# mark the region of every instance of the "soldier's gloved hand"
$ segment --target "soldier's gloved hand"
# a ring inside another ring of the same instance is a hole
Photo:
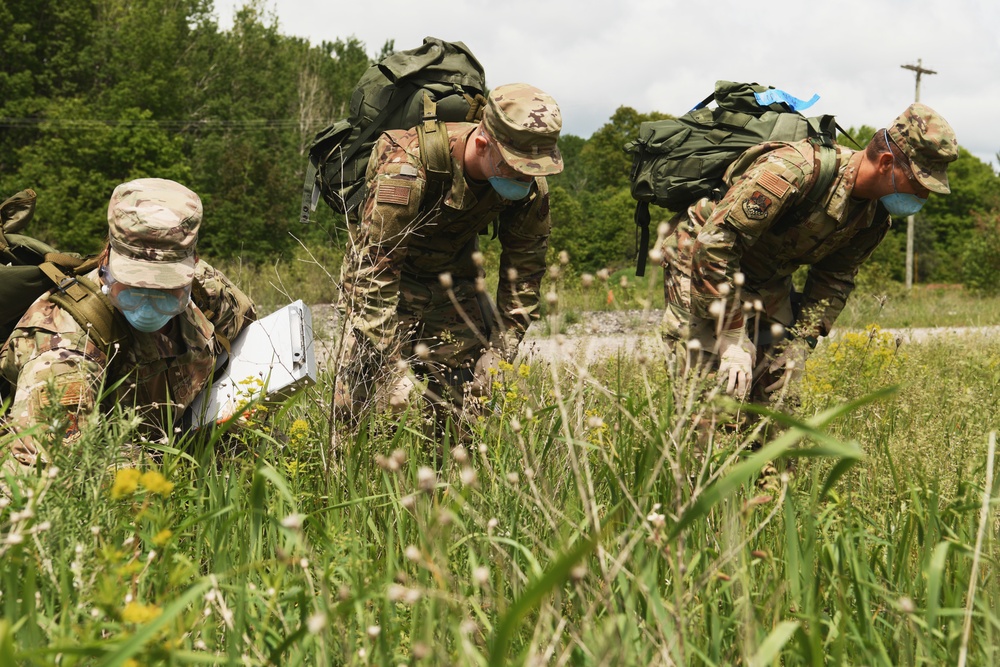
[[[800,337],[788,342],[783,351],[767,367],[768,374],[781,372],[781,376],[774,382],[763,389],[764,393],[773,393],[794,382],[802,375],[810,350],[808,343]]]
[[[723,331],[719,338],[719,353],[720,361],[718,375],[719,379],[726,382],[726,392],[742,400],[748,395],[751,385],[756,349],[754,345],[747,337],[743,328]]]
[[[494,378],[498,376],[500,369],[499,363],[504,359],[495,349],[491,347],[484,352],[477,361],[474,368],[473,381],[470,390],[473,396],[481,397],[489,394],[491,389]]]

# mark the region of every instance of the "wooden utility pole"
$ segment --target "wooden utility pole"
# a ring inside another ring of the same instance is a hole
[[[914,249],[915,227],[915,219],[912,215],[907,217],[906,271],[906,289],[912,289],[914,278]],[[922,74],[936,74],[937,72],[922,67],[922,59],[917,59],[917,65],[901,65],[902,68],[914,71],[916,77],[915,96],[914,101],[919,103],[920,95],[920,86]]]

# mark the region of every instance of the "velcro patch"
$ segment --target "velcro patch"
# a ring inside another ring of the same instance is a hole
[[[379,182],[376,192],[376,202],[389,204],[408,205],[411,186],[407,183],[398,183],[387,181]]]
[[[757,184],[758,184],[780,199],[784,197],[790,187],[789,183],[774,173],[769,171],[764,171],[757,177]]]

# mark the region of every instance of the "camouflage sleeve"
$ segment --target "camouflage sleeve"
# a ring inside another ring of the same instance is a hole
[[[231,341],[236,338],[246,325],[256,320],[258,316],[255,305],[250,298],[221,272],[200,259],[196,270],[195,281],[201,293],[195,297],[195,301],[209,320],[214,325],[215,331]]]
[[[358,353],[381,365],[394,354],[401,269],[407,253],[409,238],[419,224],[418,216],[424,192],[424,181],[409,158],[388,134],[383,134],[375,145],[368,167],[365,198],[363,202],[359,224],[349,224],[350,240],[341,268],[342,310],[358,344]]]
[[[887,216],[876,217],[871,225],[857,234],[841,248],[810,267],[803,293],[802,310],[807,319],[810,312],[818,314],[815,336],[824,336],[829,333],[855,286],[855,278],[860,267],[882,241],[889,229],[889,220]]]
[[[744,249],[753,245],[776,221],[793,208],[798,198],[800,186],[808,177],[797,160],[787,159],[775,151],[761,157],[751,164],[733,184],[711,214],[698,234],[693,248],[691,296],[692,315],[706,319],[717,319],[710,311],[711,305],[725,296],[735,294],[735,276],[741,269],[740,261]],[[726,315],[727,329],[743,327],[743,314],[739,303],[730,301]]]
[[[545,271],[545,262],[551,224],[549,210],[549,193],[546,180],[539,177],[536,181],[537,188],[528,201],[501,212],[498,236],[502,245],[497,293],[497,303],[504,331],[519,343],[531,321],[538,319],[538,306],[541,281]]]
[[[86,339],[82,331],[59,333],[35,327],[17,328],[0,352],[0,372],[14,387],[13,400],[8,412],[7,428],[18,434],[35,425],[51,423],[54,415],[52,406],[55,402],[62,408],[54,414],[64,414],[65,438],[71,442],[79,436],[80,420],[92,412],[97,402],[97,395],[107,362],[105,355]],[[33,465],[46,459],[36,440],[25,434],[11,443],[11,452],[21,464]]]

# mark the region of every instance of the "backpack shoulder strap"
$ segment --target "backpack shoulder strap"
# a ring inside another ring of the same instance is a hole
[[[421,160],[425,169],[429,197],[425,196],[425,200],[435,202],[442,199],[451,184],[452,176],[452,159],[450,141],[446,124],[437,118],[436,103],[424,92],[422,121],[417,127]]]
[[[115,344],[125,344],[130,338],[128,326],[117,313],[110,301],[97,284],[82,276],[67,274],[56,264],[48,261],[38,266],[55,285],[48,298],[72,316],[76,322],[90,331],[90,335],[97,345],[101,349],[109,356]]]
[[[818,206],[825,206],[828,202],[828,198],[823,198],[838,173],[840,164],[840,154],[834,146],[824,142],[813,141],[814,152],[813,161],[813,169],[810,179],[804,186],[802,204],[777,221],[772,229],[772,233],[781,234],[804,219]]]
[[[805,198],[811,208],[827,202],[821,200],[834,179],[839,169],[840,156],[835,147],[822,143],[814,144],[814,167],[812,177]]]
[[[213,321],[217,313],[209,308],[210,298],[207,291],[204,286],[199,280],[195,279],[192,284],[192,299],[208,320]],[[221,332],[217,325],[214,330],[214,336],[226,353],[227,355],[231,354],[231,342],[229,338]]]

